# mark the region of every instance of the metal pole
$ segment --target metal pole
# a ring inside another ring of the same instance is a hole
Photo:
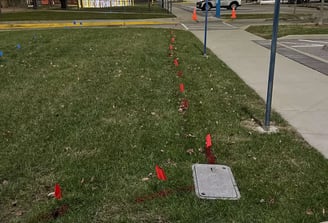
[[[219,18],[220,18],[220,4],[221,6],[220,0],[216,0],[216,17]]]
[[[205,3],[206,12],[205,17],[205,22],[204,37],[204,49],[203,53],[204,51],[204,56],[206,56],[206,52],[207,36],[207,28],[208,12],[208,0],[206,0]]]
[[[269,71],[268,85],[267,92],[266,109],[264,126],[266,131],[268,131],[270,127],[270,122],[271,108],[272,100],[273,82],[274,78],[275,58],[276,53],[277,37],[279,21],[279,18],[280,0],[275,0],[274,16],[272,33],[271,48],[270,64]]]

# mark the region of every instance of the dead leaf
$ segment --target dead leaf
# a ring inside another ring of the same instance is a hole
[[[168,159],[167,162],[168,165],[175,166],[176,168],[177,165],[178,164],[170,159]]]
[[[204,150],[203,148],[198,148],[198,151],[202,153]]]
[[[17,200],[14,201],[10,204],[15,207],[16,205],[17,207]]]
[[[95,178],[93,175],[90,180],[90,182],[93,182]]]
[[[83,184],[85,180],[84,179],[83,177],[80,182],[82,184]]]
[[[54,197],[55,193],[56,192],[51,192],[46,196],[50,197]]]
[[[185,134],[185,137],[189,137],[193,138],[197,137],[192,134],[190,132],[189,134]]]
[[[307,215],[313,215],[314,213],[311,209],[307,209],[306,212]]]
[[[187,150],[185,151],[190,155],[194,154],[194,150],[192,148]]]
[[[6,186],[7,185],[10,183],[6,180],[3,180],[2,184]]]
[[[15,214],[15,216],[22,216],[23,214],[23,212],[21,211],[16,211]]]
[[[142,180],[143,182],[148,181],[151,179],[147,177],[146,177],[142,178]]]

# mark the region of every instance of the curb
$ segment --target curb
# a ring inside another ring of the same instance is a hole
[[[0,30],[17,29],[36,29],[55,28],[64,28],[85,27],[101,27],[122,26],[128,26],[149,25],[174,25],[178,24],[177,22],[173,22],[153,21],[117,21],[113,22],[83,22],[83,24],[78,24],[74,25],[73,23],[26,23],[4,24],[0,24]]]

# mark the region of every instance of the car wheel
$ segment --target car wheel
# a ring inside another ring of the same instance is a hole
[[[233,2],[229,5],[229,9],[233,10],[232,9],[234,8],[236,10],[238,6],[238,3],[237,2]]]
[[[205,11],[206,9],[206,5],[205,2],[202,8],[202,11]],[[210,10],[212,6],[212,4],[210,3],[208,3],[208,10]]]

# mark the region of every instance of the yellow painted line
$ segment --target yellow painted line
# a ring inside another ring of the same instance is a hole
[[[0,24],[0,29],[24,29],[43,28],[59,28],[68,27],[72,28],[77,27],[82,27],[113,26],[124,26],[145,25],[171,25],[178,24],[175,22],[170,22],[150,21],[114,21],[112,22],[84,22],[81,26],[78,22],[75,26],[73,23],[35,23],[37,24],[32,23],[4,24]]]

